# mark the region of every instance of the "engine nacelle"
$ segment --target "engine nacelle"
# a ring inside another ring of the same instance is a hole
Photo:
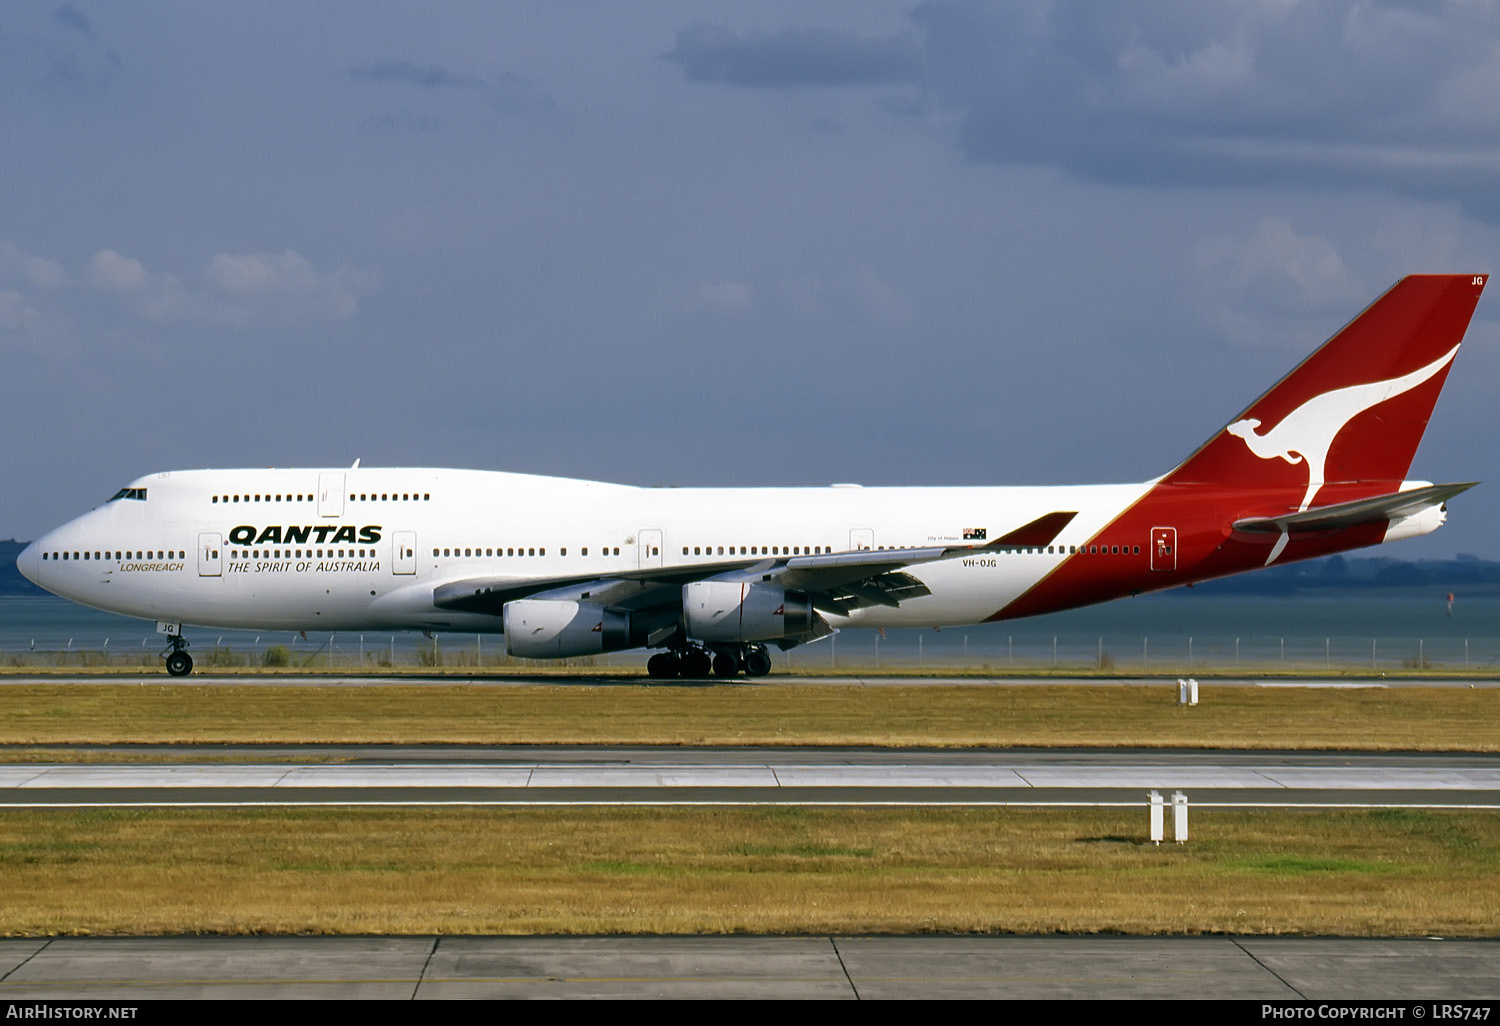
[[[692,639],[705,642],[745,642],[773,640],[815,632],[819,619],[807,595],[762,583],[711,580],[689,583],[683,587],[683,610],[687,634]]]
[[[515,600],[506,604],[503,610],[503,623],[507,650],[511,655],[526,658],[559,658],[597,654],[637,647],[645,644],[646,639],[633,633],[631,614],[596,604],[564,600]]]

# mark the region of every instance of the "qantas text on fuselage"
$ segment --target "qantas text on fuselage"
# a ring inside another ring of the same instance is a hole
[[[1404,278],[1167,474],[1142,483],[1061,487],[660,489],[496,472],[360,468],[177,471],[140,477],[106,504],[40,537],[20,554],[21,572],[49,591],[91,606],[158,621],[171,640],[166,669],[177,676],[192,670],[180,625],[296,630],[413,630],[499,633],[517,657],[560,658],[642,647],[659,650],[648,663],[652,675],[763,674],[770,669],[769,647],[791,649],[849,627],[944,627],[1039,614],[1427,533],[1442,525],[1447,501],[1472,483],[1431,484],[1406,478],[1419,442],[1487,279],[1485,275],[1423,275]]]

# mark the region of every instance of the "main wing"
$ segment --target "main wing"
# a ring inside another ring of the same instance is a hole
[[[864,549],[828,554],[744,558],[689,565],[641,568],[608,574],[542,578],[486,577],[451,582],[434,588],[434,603],[438,608],[499,616],[508,602],[520,599],[584,601],[632,612],[681,607],[682,586],[698,581],[760,582],[807,594],[814,609],[841,615],[862,607],[878,605],[890,606],[931,593],[919,579],[903,571],[911,567],[964,555],[1039,547],[1052,542],[1076,515],[1076,511],[1058,511],[1044,515],[989,543],[884,549]]]

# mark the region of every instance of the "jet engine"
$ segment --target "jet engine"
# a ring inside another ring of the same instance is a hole
[[[821,622],[807,595],[760,583],[710,580],[690,583],[683,587],[683,611],[688,636],[694,640],[713,643],[773,640],[816,632]]]
[[[503,623],[507,649],[511,655],[526,658],[560,658],[596,654],[644,646],[647,642],[643,632],[632,630],[632,614],[596,604],[565,600],[528,600],[513,600],[503,607]]]

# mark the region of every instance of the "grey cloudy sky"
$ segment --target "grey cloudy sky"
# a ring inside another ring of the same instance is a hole
[[[672,484],[1015,484],[1137,480],[1163,472],[1400,276],[1416,271],[1493,272],[1500,247],[1500,8],[1486,3],[935,2],[577,3],[13,3],[0,7],[0,425],[5,441],[0,536],[32,537],[152,470],[205,466],[450,465]],[[1447,529],[1389,554],[1497,556],[1500,296],[1486,296],[1412,472],[1429,480],[1490,480],[1455,502]]]

